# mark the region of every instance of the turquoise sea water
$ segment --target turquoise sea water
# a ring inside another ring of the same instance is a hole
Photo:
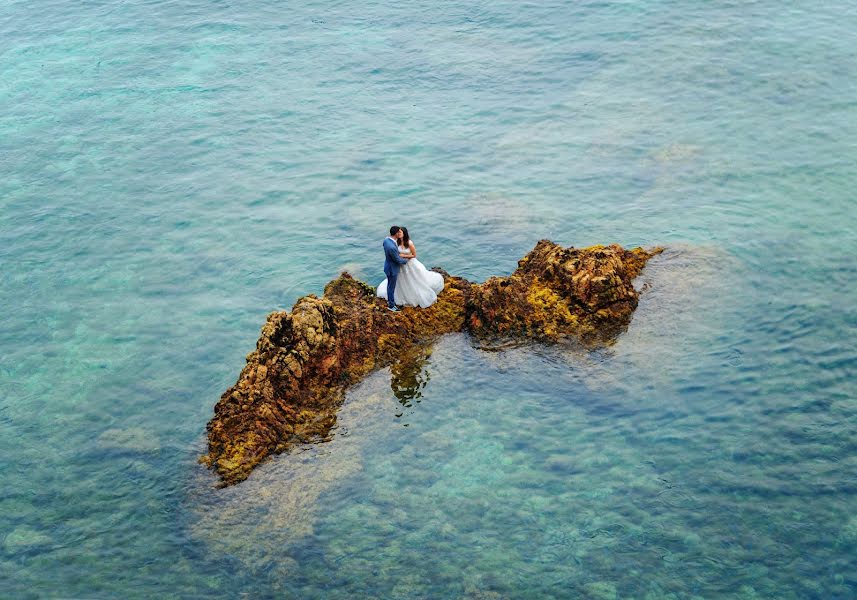
[[[434,2],[229,3],[220,1],[32,2],[0,0],[0,596],[11,598],[710,598],[843,599],[857,597],[857,345],[855,192],[857,185],[857,11],[851,2]],[[216,398],[235,380],[267,314],[321,288],[343,268],[376,284],[382,278],[380,240],[392,222],[409,225],[424,262],[476,280],[507,272],[543,236],[565,244],[667,245],[638,281],[644,295],[630,328],[612,347],[592,352],[571,348],[520,348],[484,353],[463,336],[444,337],[422,367],[420,396],[398,402],[386,370],[351,391],[332,442],[275,458],[240,485],[223,491],[197,462]]]

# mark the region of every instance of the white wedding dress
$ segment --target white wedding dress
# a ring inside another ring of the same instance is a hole
[[[397,279],[394,294],[395,303],[400,306],[418,306],[422,308],[427,308],[436,302],[438,293],[442,292],[444,285],[443,275],[427,270],[425,266],[415,258],[408,260],[407,264],[401,265]],[[377,287],[377,295],[382,298],[387,299],[387,278]],[[399,247],[401,252],[408,252],[403,248]]]

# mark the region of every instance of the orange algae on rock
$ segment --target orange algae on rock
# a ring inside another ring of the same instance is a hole
[[[347,389],[375,370],[390,366],[402,357],[419,356],[434,339],[447,333],[466,332],[481,337],[516,337],[550,342],[572,337],[603,344],[627,326],[639,299],[632,282],[659,248],[626,250],[617,245],[579,249],[562,247],[544,239],[520,261],[515,272],[506,277],[494,277],[479,285],[444,273],[445,286],[436,303],[427,309],[407,308],[391,314],[372,287],[344,273],[326,286],[322,299],[312,295],[298,299],[291,312],[271,312],[236,384],[223,393],[207,426],[209,451],[200,461],[217,471],[223,485],[238,483],[270,455],[283,452],[297,443],[327,439]]]
[[[527,256],[520,260],[516,271],[507,277],[494,277],[473,288],[467,303],[469,331],[475,334],[492,334],[513,335],[549,341],[571,336],[585,339],[610,338],[627,325],[638,302],[638,295],[632,283],[650,257],[663,250],[659,248],[648,251],[642,249],[626,250],[617,245],[579,249],[562,247],[543,239]]]

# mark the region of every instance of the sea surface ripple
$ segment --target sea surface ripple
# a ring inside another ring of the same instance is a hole
[[[857,8],[853,2],[619,1],[543,2],[302,2],[0,0],[0,517],[0,596],[7,598],[363,598],[844,599],[857,597],[857,340],[855,191],[857,184]],[[518,348],[484,353],[462,336],[442,338],[416,376],[419,386],[398,398],[390,388],[389,372],[377,372],[349,394],[332,441],[270,460],[239,486],[220,491],[196,459],[205,447],[204,427],[221,392],[233,383],[268,311],[286,308],[345,269],[375,284],[381,281],[380,240],[391,223],[408,225],[424,262],[477,281],[506,272],[542,237],[578,247],[600,242],[669,247],[641,275],[642,302],[627,332],[606,349]]]

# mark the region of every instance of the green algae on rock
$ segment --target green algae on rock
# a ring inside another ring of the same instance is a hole
[[[552,342],[572,337],[593,343],[606,343],[627,326],[639,299],[632,283],[650,257],[660,252],[661,248],[626,250],[617,245],[592,247],[583,249],[565,248],[544,239],[520,261],[517,270],[508,277],[494,277],[479,285],[442,272],[446,284],[436,303],[427,309],[407,308],[398,313],[387,312],[385,302],[375,296],[375,289],[345,273],[325,287],[323,298],[310,295],[299,299],[291,311],[271,312],[236,384],[223,393],[207,426],[209,451],[200,461],[217,471],[223,485],[238,483],[270,455],[283,452],[295,444],[327,439],[347,389],[375,370],[420,354],[437,336],[462,331],[481,337],[510,337]]]

